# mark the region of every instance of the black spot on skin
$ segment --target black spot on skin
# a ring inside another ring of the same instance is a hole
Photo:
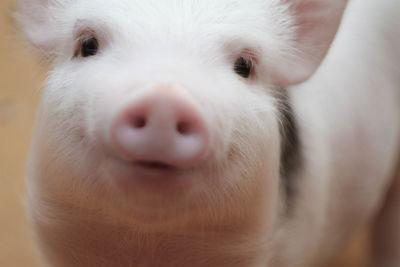
[[[281,88],[276,96],[278,100],[278,108],[280,115],[280,135],[281,139],[280,142],[281,146],[280,167],[280,175],[286,198],[288,213],[292,209],[293,203],[296,193],[296,185],[297,181],[295,181],[296,175],[302,164],[301,142],[300,141],[297,123],[286,88]]]

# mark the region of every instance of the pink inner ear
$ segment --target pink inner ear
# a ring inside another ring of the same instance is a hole
[[[316,71],[331,45],[341,21],[342,15],[348,0],[286,0],[289,5],[295,20],[295,25],[296,29],[293,41],[293,54],[279,62],[273,74],[276,81],[283,85],[288,85],[300,83],[306,80]]]
[[[313,52],[311,55],[315,55],[319,58],[324,56],[330,45],[335,35],[339,25],[342,14],[342,10],[338,13],[335,8],[337,4],[328,3],[325,1],[301,1],[296,8],[295,6],[297,21],[297,25],[298,29],[296,38],[296,42],[303,46],[303,49]],[[330,2],[338,2],[337,0]]]

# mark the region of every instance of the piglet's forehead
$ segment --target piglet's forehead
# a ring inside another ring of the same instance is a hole
[[[243,1],[227,0],[213,1],[209,0],[201,1],[174,0],[168,1],[134,1],[79,0],[65,3],[60,5],[60,21],[64,21],[64,25],[69,24],[74,29],[89,26],[100,30],[106,28],[115,33],[136,39],[149,39],[153,36],[160,40],[171,38],[186,38],[193,39],[206,38],[211,39],[215,37],[228,36],[232,39],[239,38],[260,39],[261,35],[271,39],[277,36],[283,36],[288,24],[287,7],[277,0],[267,0]]]
[[[146,1],[128,0],[113,1],[99,0],[77,0],[73,1],[60,1],[58,6],[74,9],[74,11],[79,11],[84,12],[86,16],[93,14],[122,18],[127,15],[131,19],[144,22],[152,21],[163,21],[165,18],[170,20],[163,23],[176,23],[183,22],[188,23],[188,20],[205,23],[233,23],[238,21],[244,23],[253,22],[259,24],[263,21],[274,19],[266,16],[278,11],[277,9],[282,8],[282,1],[274,0],[261,0],[247,1],[225,0],[216,1],[206,0],[202,1],[186,0],[157,1],[153,0]]]

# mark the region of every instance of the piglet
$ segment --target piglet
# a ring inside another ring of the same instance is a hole
[[[26,38],[52,63],[38,112],[27,171],[27,206],[43,263],[52,267],[115,267],[152,266],[278,267],[323,266],[356,228],[371,220],[375,221],[371,267],[400,267],[400,177],[395,178],[400,142],[400,1],[346,0],[201,0],[19,0],[16,17]]]

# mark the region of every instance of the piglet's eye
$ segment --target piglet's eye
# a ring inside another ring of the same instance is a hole
[[[234,70],[236,73],[244,78],[249,78],[253,68],[253,63],[251,59],[243,57],[240,57],[235,61],[234,66]]]
[[[87,57],[96,55],[98,53],[99,45],[98,40],[94,37],[90,37],[92,38],[84,39],[82,42],[81,53],[82,57]]]
[[[81,39],[75,52],[75,57],[76,57],[80,56],[84,58],[94,56],[98,53],[99,49],[99,43],[96,37],[90,36],[92,37],[86,37]]]

